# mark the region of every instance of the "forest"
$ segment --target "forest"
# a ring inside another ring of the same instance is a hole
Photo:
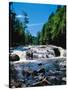
[[[54,12],[52,12],[48,19],[49,20],[45,23],[44,24],[42,28],[37,34],[36,36],[31,35],[31,34],[27,29],[27,24],[29,23],[29,19],[27,18],[28,14],[25,12],[23,12],[24,17],[24,21],[22,22],[16,17],[16,13],[13,11],[11,7],[12,7],[12,3],[10,3],[9,6],[9,43],[10,47],[13,47],[23,45],[23,46],[26,45],[41,45],[52,44],[58,46],[62,46],[60,47],[66,48],[66,6],[62,6],[58,5],[57,8],[58,9]]]

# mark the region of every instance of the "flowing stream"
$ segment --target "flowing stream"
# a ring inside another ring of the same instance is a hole
[[[50,46],[46,48],[43,48],[42,46],[42,48],[38,46],[36,47],[32,46],[34,47],[23,47],[25,48],[19,47],[14,49],[12,53],[13,54],[17,54],[20,58],[20,60],[19,61],[11,62],[10,63],[10,72],[11,70],[10,74],[11,72],[10,79],[11,77],[10,82],[10,86],[13,87],[23,87],[38,86],[53,85],[61,85],[66,84],[66,61],[65,50],[60,47],[59,46],[60,55],[58,56],[57,57],[53,49],[54,48],[56,48],[56,46]],[[33,52],[33,56],[31,57],[28,56],[26,59],[26,52],[30,53],[31,50]],[[45,82],[47,83],[43,83],[43,79]],[[46,56],[47,55],[49,56]]]

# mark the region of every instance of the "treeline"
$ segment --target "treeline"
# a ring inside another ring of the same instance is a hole
[[[41,32],[38,32],[38,36],[37,38],[38,42],[37,40],[38,44],[51,44],[63,47],[64,48],[66,48],[66,6],[58,6],[56,12],[51,14],[48,19],[48,22],[44,24],[42,29]]]
[[[21,21],[16,17],[16,13],[13,11],[12,6],[14,4],[10,3],[9,6],[9,31],[10,29],[9,34],[9,41],[10,47],[13,47],[21,45],[37,45],[35,44],[40,45],[42,45],[51,44],[63,47],[64,48],[66,48],[66,6],[58,6],[56,11],[49,16],[47,23],[44,24],[41,31],[37,33],[37,36],[36,37],[31,35],[31,34],[27,29],[27,23],[29,23],[29,19],[27,18],[28,16],[26,12],[23,13],[24,17],[24,21],[22,19]],[[23,22],[21,22],[22,20]]]
[[[16,13],[14,12],[12,8],[13,4],[14,3],[10,3],[9,6],[9,43],[10,47],[16,47],[14,46],[24,45],[35,44],[35,38],[37,37],[32,36],[28,30],[26,29],[27,27],[27,23],[29,22],[27,13],[23,11],[21,12],[23,12],[24,20],[21,21],[16,17]],[[22,23],[22,21],[23,21],[23,22]]]

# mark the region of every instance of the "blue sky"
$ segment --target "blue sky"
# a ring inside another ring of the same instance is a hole
[[[27,26],[28,26],[27,30],[30,31],[31,34],[35,36],[36,36],[37,32],[42,30],[42,28],[43,24],[47,22],[48,18],[51,13],[56,11],[57,7],[57,5],[41,4],[37,4],[27,3],[21,3],[17,2],[19,3],[16,2],[14,3],[13,4],[13,9],[16,13],[18,19],[19,18],[22,22],[23,18],[22,11],[24,11],[28,14],[29,20],[29,22]]]

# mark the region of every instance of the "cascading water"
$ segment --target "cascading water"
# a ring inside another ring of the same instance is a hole
[[[15,54],[19,56],[20,58],[20,60],[18,61],[10,62],[10,66],[12,70],[11,71],[14,71],[15,69],[16,73],[15,73],[12,72],[11,74],[13,73],[14,75],[14,76],[18,78],[14,79],[15,78],[11,76],[12,79],[11,81],[12,85],[13,88],[13,86],[18,87],[16,86],[20,85],[20,87],[36,86],[41,84],[41,86],[44,80],[47,83],[42,85],[54,85],[65,84],[66,82],[67,81],[63,78],[66,78],[66,63],[65,50],[60,47],[55,47],[57,46],[48,45],[50,46],[46,46],[44,47],[40,46],[34,47],[34,46],[30,48],[28,46],[27,50],[18,50],[18,49],[13,51],[12,54]],[[12,65],[14,66],[12,69]],[[59,54],[56,53],[59,52]],[[26,56],[27,54],[28,56],[28,57]],[[13,80],[15,81],[12,82],[12,81]],[[32,57],[31,55],[32,53]]]

